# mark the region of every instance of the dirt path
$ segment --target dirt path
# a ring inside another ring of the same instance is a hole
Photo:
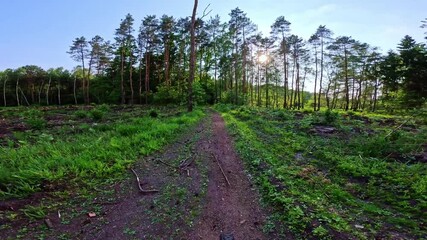
[[[266,215],[261,210],[259,204],[259,197],[257,193],[253,188],[244,171],[243,164],[233,148],[233,144],[226,130],[224,121],[218,113],[213,113],[212,117],[213,131],[212,137],[207,143],[209,151],[217,157],[230,183],[229,187],[223,175],[213,157],[209,164],[209,182],[205,205],[199,221],[194,228],[194,232],[189,237],[189,239],[218,239],[221,233],[232,234],[237,239],[267,239],[261,230]]]
[[[160,192],[149,194],[139,192],[135,177],[130,170],[126,180],[115,183],[107,183],[103,186],[99,186],[99,191],[93,197],[88,199],[72,196],[64,202],[58,210],[48,214],[46,218],[51,221],[51,230],[46,229],[43,219],[35,221],[18,221],[12,228],[0,229],[0,239],[14,239],[18,237],[25,239],[35,239],[42,235],[44,239],[185,239],[195,239],[212,240],[219,239],[221,234],[232,234],[236,240],[267,239],[274,239],[274,237],[264,235],[262,231],[267,215],[260,209],[258,193],[251,184],[244,170],[242,160],[237,156],[231,139],[226,130],[224,121],[218,113],[209,110],[208,116],[198,125],[161,151],[153,155],[139,160],[132,167],[139,176],[144,189],[156,189]],[[218,159],[230,183],[228,185],[214,156]],[[183,170],[179,167],[182,161],[190,162]],[[95,212],[97,217],[89,217],[88,212]],[[55,203],[56,199],[51,199],[51,204]]]

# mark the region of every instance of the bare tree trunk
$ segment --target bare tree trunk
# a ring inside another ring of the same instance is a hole
[[[145,79],[145,92],[146,90],[145,99],[145,104],[148,104],[148,97],[150,90],[150,78],[149,80],[150,72],[150,53],[147,51],[146,50],[145,57],[146,62]]]
[[[190,70],[188,82],[188,112],[192,112],[193,108],[193,83],[195,76],[195,67],[196,59],[195,44],[196,46],[195,37],[195,29],[196,17],[198,2],[198,0],[195,0],[192,14],[191,23],[191,27],[190,32],[191,36],[190,55]]]
[[[169,43],[168,41],[170,40],[167,40],[164,53],[164,57],[165,71],[165,81],[167,86],[169,86],[171,85],[170,78],[170,56]]]
[[[349,107],[349,87],[348,70],[348,64],[347,53],[347,49],[344,49],[345,55],[344,63],[345,79],[345,102],[346,100],[345,110],[348,111]]]
[[[140,60],[139,71],[139,86],[138,90],[139,98],[139,104],[143,103],[142,102],[142,59]]]
[[[73,96],[74,94],[75,105],[77,105],[78,104],[77,99],[76,92],[76,88],[77,76],[75,75],[73,86]]]
[[[49,77],[48,85],[46,91],[46,104],[49,105],[49,94],[51,82],[51,77]]]
[[[44,86],[44,79],[43,79],[41,84],[38,90],[38,102],[40,106],[41,104],[41,96],[42,90]]]
[[[321,37],[321,57],[320,68],[320,72],[319,89],[318,98],[317,105],[318,103],[317,109],[319,112],[321,104],[320,103],[321,99],[322,83],[323,77],[323,73],[324,51],[324,46],[323,37]]]
[[[61,89],[60,78],[58,78],[57,91],[58,89],[58,105],[61,105]]]
[[[26,97],[24,93],[20,87],[19,88],[19,89],[24,99],[27,104],[28,107],[30,105],[27,98]]]
[[[121,104],[125,104],[126,101],[125,97],[124,80],[124,46],[122,46],[121,53],[121,73],[120,71],[121,77]]]
[[[16,93],[17,106],[20,106],[19,91],[18,93],[19,85],[19,78],[18,76],[16,83],[15,93]]]
[[[300,110],[301,101],[300,96],[300,66],[298,62],[297,64],[297,76],[296,80],[297,96],[297,109]]]
[[[130,86],[131,94],[130,104],[133,105],[134,103],[134,94],[133,81],[132,77],[133,73],[132,60],[132,53],[130,54],[129,73],[129,82]]]
[[[315,76],[314,93],[314,111],[318,110],[317,109],[317,101],[316,96],[317,88],[318,72],[318,61],[317,52],[317,48],[315,45]]]

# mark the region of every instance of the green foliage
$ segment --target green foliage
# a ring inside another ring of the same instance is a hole
[[[185,97],[181,93],[180,95],[179,89],[175,86],[169,86],[165,84],[162,84],[157,87],[157,91],[154,95],[154,99],[155,103],[164,104],[175,104],[180,103],[185,101]]]
[[[236,108],[218,104],[217,109],[222,111],[229,130],[236,140],[236,148],[246,164],[260,189],[264,199],[274,210],[276,220],[280,222],[277,226],[282,226],[299,237],[319,239],[334,239],[337,232],[356,238],[373,238],[380,231],[396,231],[403,232],[412,238],[417,238],[426,234],[426,230],[416,227],[425,223],[422,213],[425,206],[427,171],[425,164],[415,161],[415,156],[427,138],[427,127],[422,125],[417,127],[417,132],[403,128],[386,137],[385,136],[395,128],[378,124],[385,121],[383,116],[376,114],[369,118],[365,116],[361,124],[359,113],[341,115],[337,112],[298,113],[298,118],[292,117],[293,113],[286,113],[283,119],[279,110],[253,109],[242,107]],[[313,129],[316,124],[334,125],[336,132],[328,135],[318,134]],[[375,227],[363,224],[366,230],[355,227],[355,223],[359,225],[365,222],[375,222]],[[403,119],[396,118],[392,121],[397,127]],[[361,129],[354,133],[353,128]]]
[[[26,120],[25,119],[26,124],[30,126],[32,129],[41,130],[45,128],[47,123],[45,122],[47,121],[41,118],[31,118]]]
[[[74,128],[74,133],[56,136],[45,132],[37,136],[27,137],[23,136],[22,142],[19,147],[9,146],[0,146],[0,155],[8,161],[0,161],[0,199],[13,197],[24,196],[42,189],[42,182],[70,181],[70,184],[78,183],[81,187],[97,180],[101,180],[107,177],[112,178],[122,175],[129,165],[139,158],[160,149],[166,144],[173,140],[178,134],[202,119],[204,115],[202,110],[197,109],[191,113],[182,114],[178,116],[174,114],[160,118],[140,117],[149,115],[146,109],[144,113],[136,112],[133,116],[111,122],[107,127],[97,123],[80,125]],[[109,119],[111,113],[107,114],[97,109],[95,110],[104,114],[103,118]],[[161,109],[155,109],[159,112],[166,111]]]
[[[78,110],[74,112],[74,115],[78,118],[82,119],[87,117],[87,112],[83,110]]]
[[[93,120],[97,121],[101,120],[104,116],[105,112],[102,111],[98,109],[92,109],[89,113],[89,114]]]

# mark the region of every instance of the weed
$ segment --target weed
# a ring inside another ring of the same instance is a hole
[[[34,220],[43,219],[46,215],[46,211],[45,213],[44,208],[41,204],[41,206],[34,206],[28,205],[22,210],[26,217],[27,216],[30,220]]]

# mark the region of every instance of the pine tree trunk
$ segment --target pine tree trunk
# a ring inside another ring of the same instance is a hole
[[[77,76],[75,76],[73,86],[73,92],[75,104],[76,106],[78,104],[77,99],[76,92],[76,88]]]
[[[121,77],[121,104],[125,104],[126,102],[125,96],[124,81],[124,48],[122,45],[121,54],[121,73],[120,71]]]
[[[196,15],[198,3],[198,0],[195,0],[192,14],[191,23],[191,27],[190,32],[191,36],[190,55],[190,70],[188,82],[188,112],[192,112],[193,110],[193,83],[195,76],[195,67],[196,59],[195,44],[196,46],[195,37],[195,31]]]

